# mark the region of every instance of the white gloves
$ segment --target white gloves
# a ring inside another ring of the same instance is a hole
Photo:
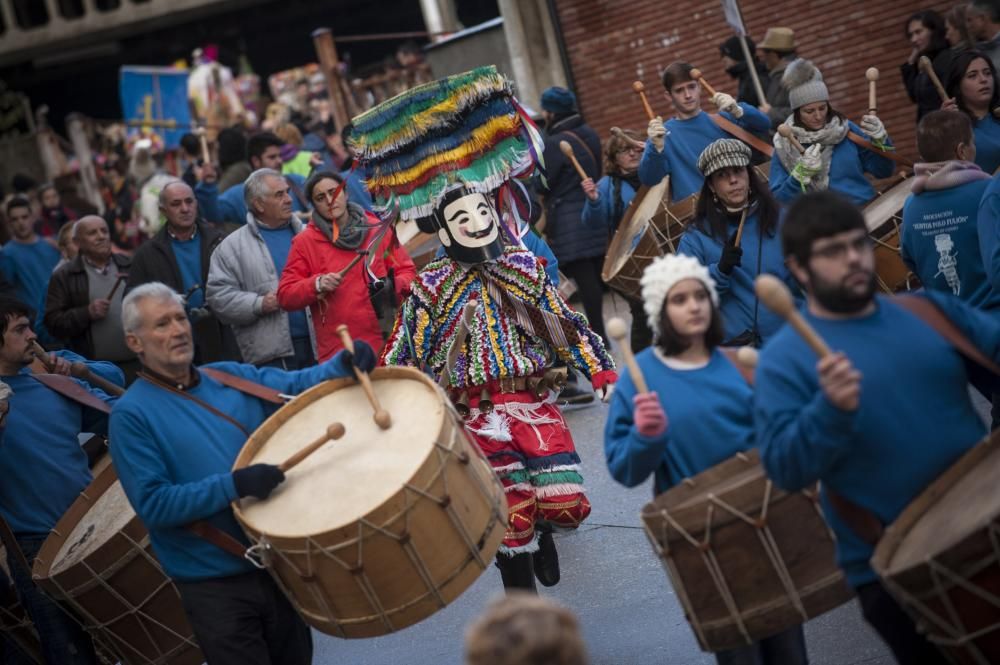
[[[887,137],[887,133],[881,120],[876,115],[864,115],[861,120],[860,125],[861,129],[870,137],[873,142],[878,143],[883,142]]]
[[[734,99],[731,95],[717,91],[711,98],[712,103],[721,111],[728,112],[736,118],[741,118],[744,112]]]
[[[799,159],[792,171],[791,176],[803,185],[808,185],[813,177],[821,171],[822,163],[820,154],[822,147],[819,143],[809,146]]]
[[[665,139],[667,132],[661,117],[657,116],[649,121],[647,131],[647,135],[657,152],[662,152],[665,145]]]

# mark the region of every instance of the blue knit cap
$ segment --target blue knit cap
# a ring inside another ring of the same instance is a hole
[[[541,106],[543,110],[556,114],[560,114],[571,113],[575,111],[577,102],[574,93],[562,87],[550,87],[545,90],[541,97]]]

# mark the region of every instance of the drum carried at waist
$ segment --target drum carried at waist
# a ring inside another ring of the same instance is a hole
[[[902,260],[900,248],[903,206],[911,191],[912,181],[904,178],[864,206],[863,212],[867,228],[874,245],[875,263],[878,287],[884,292],[891,293],[916,289],[921,283]]]
[[[1000,663],[1000,495],[997,491],[997,475],[1000,468],[1000,429],[969,451],[910,503],[886,531],[876,547],[871,564],[892,596],[915,618],[921,631],[957,664],[982,665]]]
[[[46,593],[71,608],[95,640],[95,646],[108,650],[125,665],[198,665],[205,662],[187,620],[177,589],[163,571],[152,550],[146,529],[131,507],[113,467],[109,465],[100,472],[61,518],[44,543],[33,564],[33,578]]]
[[[502,542],[507,522],[504,490],[481,451],[468,438],[460,418],[441,389],[417,369],[384,366],[371,372],[372,386],[382,407],[391,413],[392,425],[383,431],[373,422],[372,410],[360,385],[347,378],[324,382],[302,394],[274,414],[251,436],[235,462],[235,469],[259,462],[279,464],[324,433],[333,420],[344,424],[344,436],[325,445],[288,472],[286,480],[265,502],[247,498],[234,504],[234,514],[280,587],[311,626],[328,634],[350,638],[371,637],[396,631],[426,618],[458,597],[489,565]]]
[[[740,647],[788,629],[849,601],[853,595],[835,561],[834,538],[823,517],[816,489],[789,494],[777,488],[766,478],[756,450],[741,453],[669,489],[644,507],[642,517],[648,538],[664,566],[702,650],[715,651]]]

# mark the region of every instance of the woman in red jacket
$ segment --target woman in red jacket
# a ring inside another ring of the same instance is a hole
[[[397,241],[391,229],[379,240],[378,218],[348,200],[347,188],[340,188],[343,178],[331,172],[320,172],[311,176],[306,184],[306,195],[313,206],[311,219],[306,229],[295,237],[279,282],[277,297],[282,310],[293,311],[310,307],[314,326],[319,361],[324,362],[343,347],[335,328],[343,323],[347,325],[353,338],[367,341],[379,354],[384,344],[384,337],[391,329],[395,315],[395,306],[408,291],[416,272],[413,262]],[[376,279],[371,277],[363,259],[348,268],[354,258],[367,251],[368,267]]]

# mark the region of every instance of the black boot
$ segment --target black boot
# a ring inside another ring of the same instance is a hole
[[[511,556],[498,554],[496,558],[496,565],[500,571],[505,590],[515,589],[537,593],[532,563],[532,555],[528,553],[521,553]]]
[[[532,554],[534,573],[540,583],[547,587],[555,586],[560,580],[560,570],[557,550],[553,538],[551,525],[540,523],[535,527],[539,534],[539,549]]]

